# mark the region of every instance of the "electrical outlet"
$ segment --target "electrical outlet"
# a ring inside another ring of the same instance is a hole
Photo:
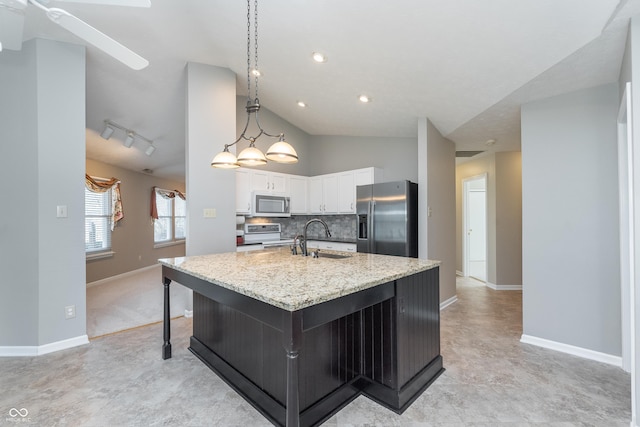
[[[76,317],[76,309],[75,305],[70,305],[72,306],[66,306],[65,309],[65,319],[71,319]]]
[[[206,218],[216,218],[217,214],[217,213],[215,208],[207,208],[203,210],[203,217]]]

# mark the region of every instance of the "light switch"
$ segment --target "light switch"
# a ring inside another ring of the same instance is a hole
[[[67,218],[67,206],[65,205],[58,205],[57,208],[57,218]]]
[[[203,217],[206,218],[215,218],[217,215],[216,209],[214,208],[207,208],[203,210]]]

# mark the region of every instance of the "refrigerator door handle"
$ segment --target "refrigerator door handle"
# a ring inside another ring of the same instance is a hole
[[[368,229],[369,241],[369,253],[376,253],[375,240],[375,236],[374,232],[375,228],[375,218],[374,214],[375,210],[375,201],[370,201],[368,209],[368,223],[369,231]]]

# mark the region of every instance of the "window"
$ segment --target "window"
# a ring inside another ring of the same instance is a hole
[[[155,189],[157,217],[154,222],[154,243],[158,244],[169,243],[184,240],[186,236],[185,228],[186,216],[186,201],[174,192],[159,189]]]
[[[103,251],[109,251],[111,248],[111,228],[112,208],[111,204],[112,198],[112,189],[102,193],[93,192],[85,187],[85,249],[86,253],[93,253]]]

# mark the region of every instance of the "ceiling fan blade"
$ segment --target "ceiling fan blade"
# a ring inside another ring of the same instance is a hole
[[[16,50],[21,50],[22,44],[24,20],[24,12],[21,10],[0,7],[0,42],[3,49]]]
[[[108,36],[71,14],[61,9],[55,8],[47,9],[47,16],[54,22],[101,50],[135,70],[140,70],[149,65],[148,61]]]
[[[141,7],[147,8],[151,6],[150,0],[58,0],[56,1],[71,3],[97,4],[101,5],[118,6]]]

